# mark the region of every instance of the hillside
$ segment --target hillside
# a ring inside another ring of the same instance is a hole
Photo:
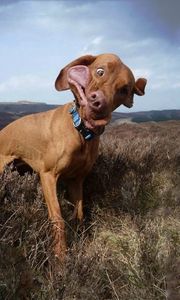
[[[52,109],[58,107],[58,105],[52,105],[44,103],[33,102],[27,101],[20,101],[15,103],[11,102],[0,102],[0,128],[2,128],[11,122],[18,118],[28,114],[35,113]],[[118,124],[124,122],[136,122],[136,123],[153,121],[157,122],[161,121],[176,120],[180,120],[180,110],[163,110],[161,111],[155,111],[133,112],[128,113],[112,112],[112,123]]]
[[[155,122],[173,120],[180,120],[180,110],[163,110],[159,111],[153,110],[151,111],[133,112],[128,113],[124,113],[114,112],[112,115],[112,121],[117,123],[120,121],[126,120],[131,120],[131,122],[135,122],[137,123],[144,122],[148,122],[153,121]]]
[[[180,224],[179,219],[180,209],[180,121],[156,122],[122,124],[113,128],[109,126],[101,138],[99,157],[91,173],[86,180],[84,186],[84,211],[85,217],[83,225],[74,224],[71,219],[73,206],[69,201],[65,183],[60,184],[58,195],[66,225],[68,246],[67,259],[64,268],[54,259],[52,250],[53,242],[51,231],[51,224],[48,220],[47,211],[43,197],[38,175],[34,173],[21,176],[10,166],[6,168],[4,174],[0,175],[0,299],[17,299],[106,300],[175,300],[180,299],[179,283],[180,233]]]
[[[11,122],[21,117],[32,113],[36,113],[46,111],[57,107],[57,105],[52,105],[44,103],[33,102],[27,101],[20,101],[18,102],[0,102],[0,128],[2,128]]]

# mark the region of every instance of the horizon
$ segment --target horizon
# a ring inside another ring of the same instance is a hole
[[[0,105],[14,105],[18,104],[33,105],[46,105],[57,106],[61,106],[64,104],[58,104],[42,102],[38,101],[22,100],[19,100],[15,101],[0,101]],[[126,114],[141,113],[145,113],[159,111],[157,112],[168,111],[180,111],[180,109],[163,109],[159,110],[153,109],[149,109],[151,110],[141,111],[143,110],[137,111],[128,110],[126,111],[120,111],[116,110],[111,113],[115,113]]]
[[[145,97],[134,96],[134,106],[130,110],[122,106],[115,110],[125,113],[156,110],[180,110],[180,103],[179,99],[180,91],[180,21],[179,16],[180,4],[179,0],[174,0],[172,6],[170,0],[138,0],[86,1],[85,4],[82,0],[56,1],[43,1],[1,0],[0,5],[0,18],[1,48],[0,63],[2,71],[0,75],[0,103],[10,101],[10,102],[25,101],[41,102],[54,105],[61,105],[74,99],[71,91],[57,92],[54,87],[54,82],[61,68],[77,57],[89,53],[94,55],[109,52],[116,53],[122,60],[134,72],[135,78],[144,77],[148,79]]]

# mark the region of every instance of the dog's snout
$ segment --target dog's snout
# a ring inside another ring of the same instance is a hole
[[[98,95],[98,93],[96,92],[92,92],[90,96],[90,97],[92,100],[96,100]]]
[[[102,110],[106,105],[105,99],[104,95],[102,91],[96,91],[92,92],[89,96],[89,105],[90,105],[92,109],[97,110]]]
[[[102,104],[103,105],[102,101],[96,100],[98,101],[94,101],[92,104],[92,106],[94,106],[96,108],[101,108]]]

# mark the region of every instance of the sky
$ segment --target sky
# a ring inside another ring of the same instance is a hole
[[[64,1],[44,0],[0,0],[0,102],[9,101],[23,101],[21,100],[44,102],[51,104],[62,104],[72,100],[73,96],[70,91],[57,92],[54,87],[55,80],[61,68],[73,60],[84,54],[116,53],[124,63],[130,67],[136,78],[145,77],[148,81],[145,96],[141,97],[135,96],[134,106],[130,111],[140,111],[170,109],[180,109],[180,0],[174,0],[90,0],[83,1],[69,0]],[[130,112],[121,106],[117,111]]]

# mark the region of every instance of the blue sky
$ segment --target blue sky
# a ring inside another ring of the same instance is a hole
[[[83,1],[69,0],[63,1],[43,0],[39,1],[28,0],[24,1],[6,0],[0,0],[0,102],[26,100],[37,101],[55,104],[61,104],[73,99],[71,92],[57,92],[54,87],[54,82],[61,68],[74,59],[86,53],[95,54],[111,52],[119,55],[123,62],[129,66],[137,77],[146,77],[148,81],[146,93],[144,97],[135,96],[135,103],[131,111],[137,111],[161,109],[180,109],[180,0],[139,0]],[[128,112],[127,108],[120,107],[120,111]]]

